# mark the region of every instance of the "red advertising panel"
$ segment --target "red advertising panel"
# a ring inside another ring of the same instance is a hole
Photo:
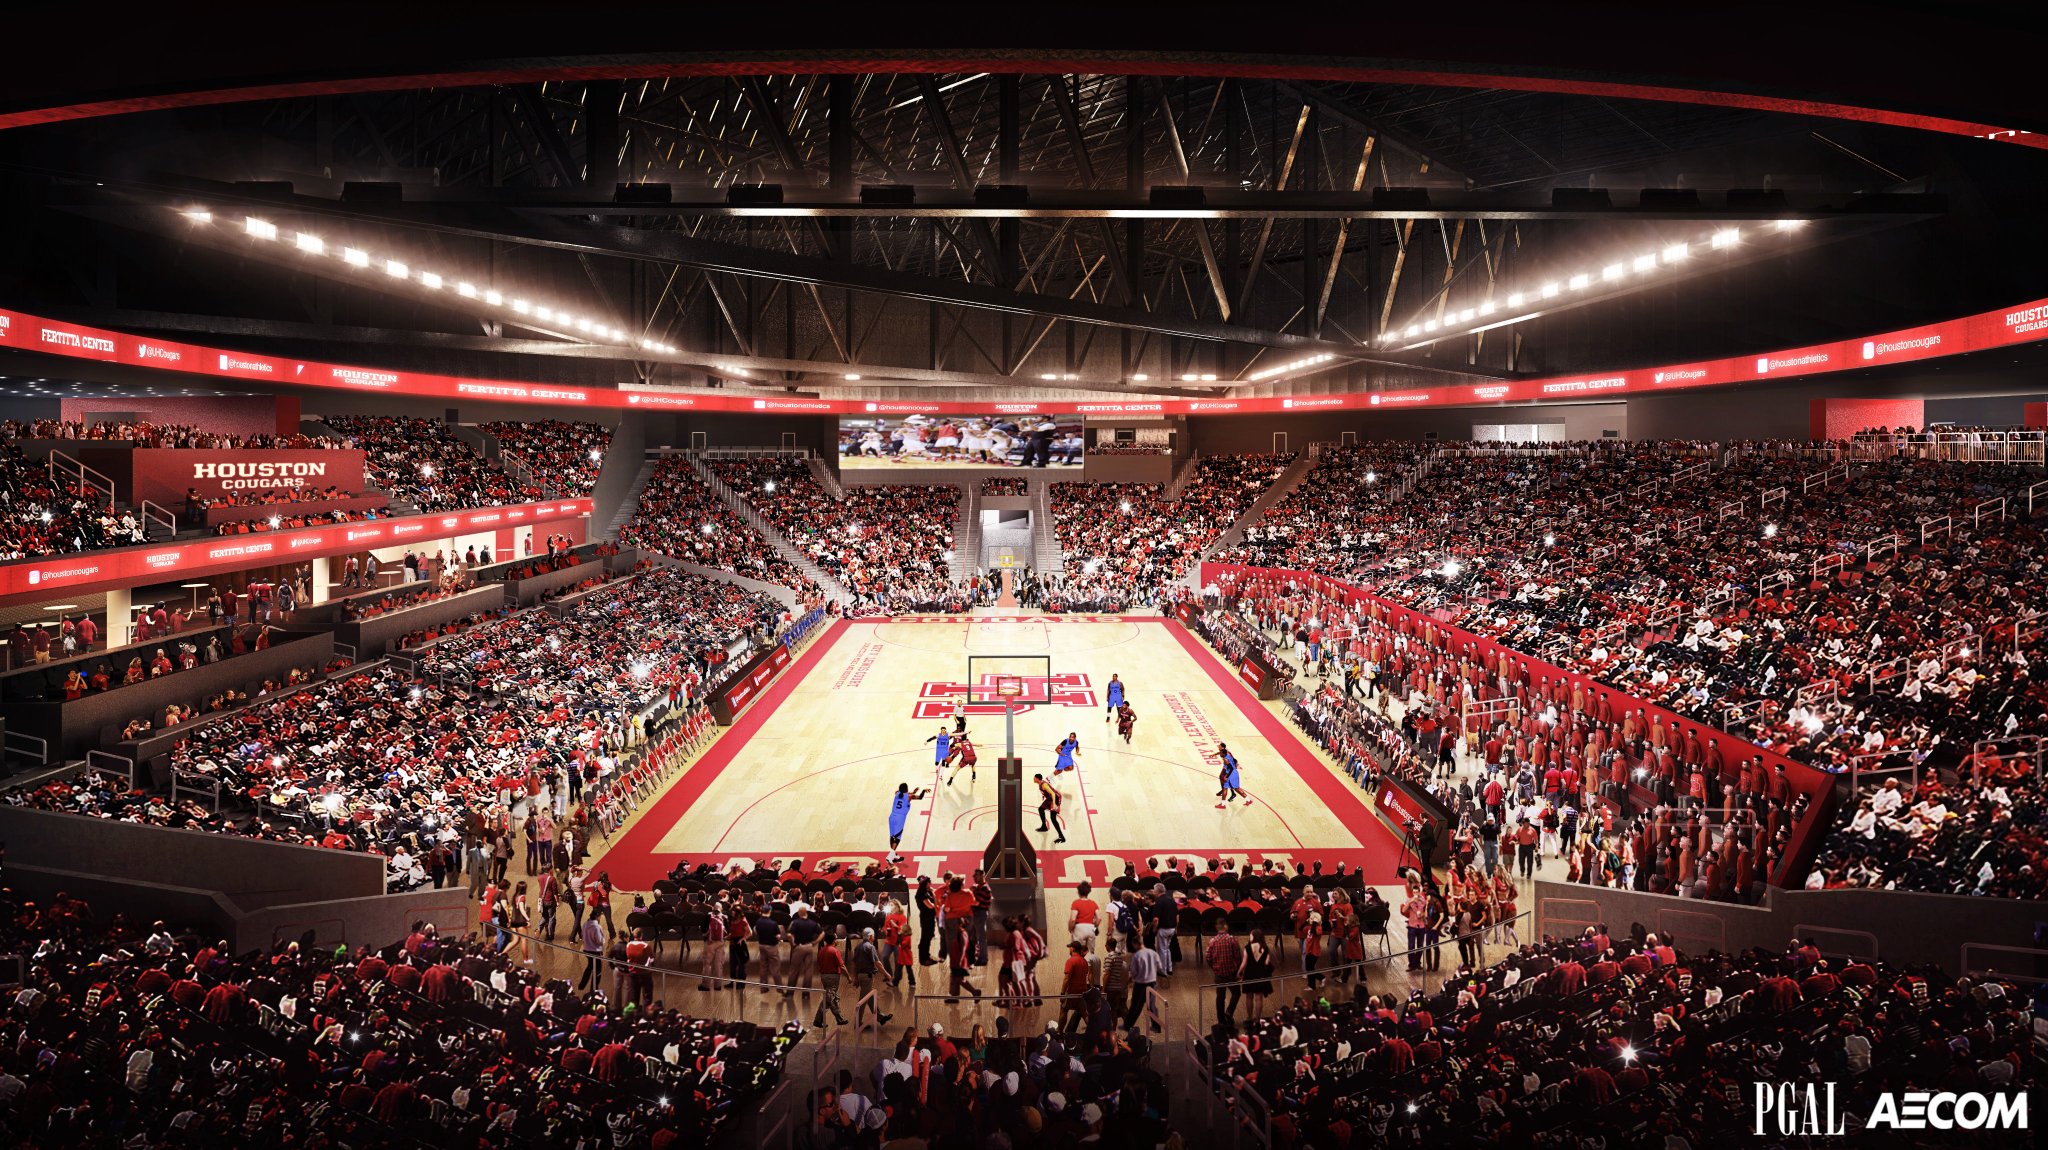
[[[401,545],[413,539],[430,540],[502,527],[544,523],[588,515],[593,504],[586,498],[547,503],[353,523],[251,536],[216,537],[180,544],[110,550],[0,566],[0,605],[49,601],[51,596],[180,578],[187,579],[265,565],[297,562],[321,556]]]
[[[1179,415],[1481,405],[1571,400],[1806,377],[1874,365],[1939,357],[2048,338],[2048,300],[2036,300],[1996,311],[1833,343],[1734,356],[1718,360],[1551,377],[1367,393],[1225,399],[1178,399],[1119,402],[1078,401],[1008,405],[979,402],[870,401],[796,397],[774,398],[687,392],[651,392],[471,379],[397,370],[321,363],[161,341],[0,310],[0,346],[224,378],[413,397],[486,399],[574,408],[641,408],[815,415],[1025,413],[1099,415]]]
[[[314,493],[333,487],[352,494],[363,491],[364,452],[357,450],[231,450],[160,448],[138,448],[133,451],[133,490],[137,499],[149,499],[167,506],[181,506],[189,489],[209,498],[243,495]]]
[[[723,725],[730,725],[734,715],[759,694],[792,660],[787,645],[778,644],[763,655],[715,699],[712,709],[714,720]]]

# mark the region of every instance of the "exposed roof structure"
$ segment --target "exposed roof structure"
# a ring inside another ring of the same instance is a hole
[[[1973,138],[1908,100],[1860,119],[1820,101],[1620,85],[1495,64],[1496,88],[1468,70],[1389,69],[1382,62],[1158,51],[1121,69],[1033,71],[993,50],[884,70],[812,69],[816,37],[778,66],[746,70],[764,52],[700,50],[685,57],[568,55],[490,63],[485,46],[427,86],[413,45],[360,81],[288,76],[153,78],[154,93],[117,104],[29,84],[0,122],[57,121],[0,132],[27,251],[8,301],[114,328],[206,334],[315,355],[374,344],[393,359],[497,374],[742,385],[875,396],[905,392],[1228,394],[1408,386],[1732,350],[1729,323],[1756,322],[1760,343],[1924,319],[1929,298],[1946,314],[2044,293],[2038,270],[2012,265],[1987,275],[1977,257],[2040,238],[2039,212],[2012,197],[2048,160],[2035,148]],[[1886,297],[1874,268],[1914,277],[1916,302]],[[276,240],[247,233],[246,217],[278,228]]]

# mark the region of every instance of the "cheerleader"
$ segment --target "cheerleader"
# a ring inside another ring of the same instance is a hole
[[[1513,947],[1519,947],[1519,939],[1515,925],[1517,892],[1513,881],[1504,868],[1495,872],[1493,880],[1493,942]]]

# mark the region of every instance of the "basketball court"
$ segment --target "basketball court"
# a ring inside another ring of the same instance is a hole
[[[628,889],[643,889],[684,858],[694,863],[801,857],[812,867],[831,861],[862,864],[888,854],[888,805],[899,784],[931,792],[914,803],[899,850],[908,875],[960,872],[978,866],[996,826],[997,758],[1004,753],[1006,719],[999,691],[1015,691],[1014,740],[1023,763],[1024,825],[1047,884],[1102,883],[1149,856],[1268,858],[1364,866],[1371,881],[1391,881],[1400,846],[1367,807],[1366,797],[1182,627],[1157,616],[1032,616],[1012,614],[839,622],[609,844],[601,865]],[[1052,777],[1056,746],[1071,731],[1080,739],[1076,770],[1058,777],[1068,841],[1038,831],[1036,773]],[[951,710],[962,701],[978,756],[978,779],[964,771],[948,786],[935,768],[932,736],[952,729]],[[1236,754],[1250,801],[1217,808],[1219,742]],[[1119,676],[1138,721],[1128,746],[1105,719],[1110,676]]]

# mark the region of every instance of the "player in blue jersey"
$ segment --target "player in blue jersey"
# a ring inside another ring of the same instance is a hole
[[[892,862],[900,860],[901,856],[896,851],[904,832],[911,805],[929,795],[929,789],[914,790],[904,781],[899,787],[893,798],[888,818],[890,837],[890,852],[888,859]]]
[[[1076,769],[1076,758],[1079,748],[1077,733],[1071,732],[1056,748],[1057,757],[1054,769],[1054,776]]]
[[[1117,674],[1113,673],[1106,689],[1107,704],[1105,718],[1105,723],[1109,722],[1123,704],[1125,700],[1125,687]]]
[[[954,735],[942,726],[937,734],[927,739],[926,743],[935,743],[935,766],[943,766],[951,755],[951,749]]]
[[[1219,742],[1217,749],[1220,761],[1219,781],[1220,785],[1218,809],[1224,809],[1232,799],[1244,799],[1247,806],[1254,804],[1241,788],[1241,777],[1237,758],[1227,749],[1227,745]]]

